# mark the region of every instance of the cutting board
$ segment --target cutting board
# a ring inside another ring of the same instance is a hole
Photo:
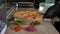
[[[8,27],[6,33],[7,34],[59,34],[59,33],[54,27],[51,23],[52,22],[41,20],[40,21],[41,24],[36,27],[37,29],[37,31],[33,32],[29,32],[22,30],[20,32],[16,32],[12,30]]]

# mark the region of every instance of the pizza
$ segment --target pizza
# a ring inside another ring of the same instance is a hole
[[[19,18],[28,19],[42,19],[43,15],[43,14],[37,11],[33,11],[27,10],[29,11],[19,11],[14,13],[13,17],[16,18],[21,19]]]

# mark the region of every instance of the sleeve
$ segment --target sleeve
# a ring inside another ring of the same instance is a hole
[[[60,10],[59,5],[56,5],[52,6],[48,9],[44,15],[43,19],[44,18],[47,18],[52,19],[57,16],[57,15],[60,11],[58,10]],[[59,12],[58,13],[58,11],[59,11]]]
[[[44,15],[43,19],[44,18],[49,18],[50,19],[54,18],[55,14],[55,9],[54,11],[55,8],[56,7],[52,6],[49,8],[48,9]]]

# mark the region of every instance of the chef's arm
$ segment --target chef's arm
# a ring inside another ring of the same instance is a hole
[[[44,20],[51,21],[55,16],[56,15],[55,12],[54,8],[56,7],[52,6],[49,8],[48,9],[44,15],[43,18]]]
[[[49,8],[48,9],[44,15],[43,18],[45,20],[50,21],[56,17],[57,15],[57,18],[60,13],[59,9],[60,11],[60,5],[54,5]],[[59,14],[58,15],[58,13],[59,13]]]

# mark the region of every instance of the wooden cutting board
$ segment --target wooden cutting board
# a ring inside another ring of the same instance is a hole
[[[29,32],[22,30],[20,32],[16,32],[12,30],[8,27],[6,33],[7,34],[59,34],[59,33],[54,27],[51,23],[51,22],[46,21],[42,20],[40,20],[41,25],[40,25],[36,27],[37,29],[37,31],[33,32]]]

